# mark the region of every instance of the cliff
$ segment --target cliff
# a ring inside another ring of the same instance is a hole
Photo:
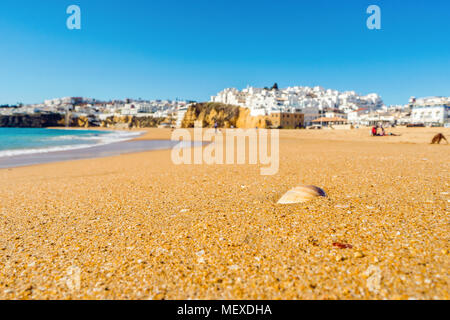
[[[145,128],[156,127],[166,119],[160,118],[127,116],[112,116],[102,121],[98,120],[95,116],[82,116],[76,117],[71,115],[69,119],[69,127],[81,128],[98,127],[102,127],[111,128],[115,127],[130,128]],[[40,114],[26,115],[22,114],[20,115],[0,116],[0,127],[38,128],[53,127],[62,127],[66,126],[66,120],[64,115],[58,114]]]
[[[271,126],[270,120],[265,116],[251,117],[249,109],[218,103],[198,103],[192,105],[187,112],[182,123],[182,128],[193,128],[196,121],[201,121],[204,127],[212,128],[217,121],[220,128],[267,128]],[[96,127],[113,128],[154,128],[164,122],[174,124],[173,119],[156,118],[150,117],[122,116],[112,116],[100,121],[96,116],[82,116],[76,117],[72,114],[69,118],[69,127],[82,128]],[[64,115],[58,114],[35,114],[33,115],[22,115],[0,116],[0,127],[27,127],[31,128],[62,127],[66,126],[66,120]]]
[[[238,128],[253,128],[257,127],[262,128],[268,128],[271,124],[267,117],[262,116],[258,117],[251,117],[249,109],[243,108],[237,106],[211,102],[209,103],[198,103],[191,105],[186,113],[182,123],[182,128],[190,128],[194,127],[196,121],[200,121],[205,128],[212,128],[217,121],[220,128],[229,128],[233,127]]]
[[[161,118],[146,117],[124,116],[111,116],[105,120],[101,121],[100,126],[108,128],[115,127],[138,128],[152,128],[156,127],[167,119]]]
[[[250,115],[250,110],[246,108],[240,108],[240,114],[237,123],[237,128],[253,128],[257,127],[263,129],[271,128],[272,124],[268,117],[264,116],[260,116],[254,117]]]
[[[59,114],[34,114],[32,115],[22,115],[0,116],[0,127],[9,127],[32,128],[39,128],[61,126],[64,122],[64,117]]]

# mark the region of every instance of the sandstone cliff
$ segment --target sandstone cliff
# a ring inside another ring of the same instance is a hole
[[[236,106],[219,103],[198,103],[191,105],[185,115],[182,125],[183,128],[191,128],[195,126],[195,122],[198,121],[202,123],[205,128],[212,128],[217,121],[220,128],[229,128],[233,127],[238,128],[253,128],[257,127],[262,128],[268,128],[271,124],[267,117],[262,116],[258,117],[252,117],[250,114],[250,110]]]
[[[100,126],[108,128],[118,127],[135,128],[151,128],[156,127],[167,119],[161,118],[146,117],[124,116],[112,116],[101,122]]]

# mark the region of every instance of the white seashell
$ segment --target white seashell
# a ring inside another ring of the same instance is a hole
[[[278,202],[278,204],[289,204],[304,203],[312,200],[317,197],[327,197],[325,191],[318,187],[309,185],[301,185],[287,192]]]

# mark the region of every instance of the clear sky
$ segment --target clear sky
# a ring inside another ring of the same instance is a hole
[[[269,86],[276,82],[282,87],[298,85],[309,86],[319,85],[338,90],[354,90],[360,94],[379,93],[387,104],[405,104],[410,96],[450,95],[450,0],[411,0],[407,1],[381,0],[307,0],[122,0],[0,0],[0,103],[37,103],[49,98],[68,96],[83,96],[104,99],[136,98],[151,99],[183,98],[203,101],[227,87],[243,88],[249,85],[260,87]],[[367,7],[372,4],[380,5],[382,12],[382,30],[370,30],[366,28]],[[82,30],[68,30],[66,8],[73,3],[81,7]]]

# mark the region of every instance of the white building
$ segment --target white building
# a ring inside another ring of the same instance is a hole
[[[424,98],[420,98],[418,99],[412,98],[412,105],[411,124],[423,124],[429,126],[437,125],[438,126],[443,126],[450,122],[450,97],[428,97]]]
[[[331,109],[338,109],[345,113],[362,108],[377,109],[383,107],[383,100],[376,94],[370,94],[366,96],[361,96],[352,91],[345,92],[317,87],[312,88],[308,87],[300,87],[296,86],[278,90],[272,89],[265,89],[249,87],[241,91],[234,88],[229,88],[224,90],[211,98],[211,102],[217,102],[249,108],[252,116],[265,115],[269,115],[275,112],[302,112],[306,114],[305,110],[312,108],[320,110]]]
[[[177,112],[176,115],[176,126],[177,128],[181,128],[183,120],[184,120],[185,114],[186,114],[188,110],[190,105],[185,105],[187,106],[180,107]]]
[[[352,111],[351,111],[347,114],[349,123],[355,125],[360,124],[360,120],[363,115],[369,113],[369,110],[365,108],[360,108],[360,109]]]
[[[130,104],[125,104],[121,110],[121,115],[137,115],[138,111],[138,109],[134,104],[128,103]]]
[[[449,112],[450,106],[441,105],[439,106],[414,106],[411,117],[411,123],[415,124],[434,125],[443,125],[449,122]]]
[[[450,105],[437,105],[433,106],[414,106],[411,117],[411,123],[416,124],[423,124],[429,126],[434,125],[443,126],[448,123],[450,123]]]
[[[326,112],[325,110],[324,116],[327,118],[342,118],[347,120],[348,117],[347,114],[339,110],[327,110]]]
[[[304,114],[304,125],[307,127],[312,125],[313,123],[312,121],[321,117],[321,113],[320,115],[321,109],[320,111],[318,107],[309,107],[301,109],[303,114]]]

